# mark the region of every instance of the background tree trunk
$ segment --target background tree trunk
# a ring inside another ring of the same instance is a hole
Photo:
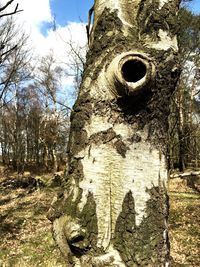
[[[170,1],[166,0],[137,0],[133,1],[123,0],[96,0],[94,7],[94,22],[90,37],[90,49],[88,53],[81,88],[71,116],[71,128],[68,152],[69,165],[64,194],[60,195],[53,205],[49,216],[54,221],[53,226],[56,240],[63,254],[66,258],[67,266],[131,266],[170,266],[169,243],[167,230],[168,200],[165,185],[167,178],[167,170],[165,158],[168,128],[169,102],[171,94],[175,88],[179,74],[178,53],[176,34],[176,18],[179,4],[179,0]]]

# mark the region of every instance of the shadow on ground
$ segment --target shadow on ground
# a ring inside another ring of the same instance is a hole
[[[46,216],[53,198],[57,193],[58,188],[43,187],[42,189],[38,188],[19,188],[21,187],[13,188],[0,187],[0,263],[0,267],[40,267],[38,266],[47,267],[64,267],[65,265],[59,251],[54,242],[51,231],[51,224]]]
[[[188,267],[192,266],[196,267],[200,266],[200,226],[200,195],[197,189],[199,185],[192,182],[192,186],[186,179],[177,178],[170,181],[169,187],[170,197],[170,211],[169,224],[170,234],[171,250],[171,254],[174,260],[173,267]]]

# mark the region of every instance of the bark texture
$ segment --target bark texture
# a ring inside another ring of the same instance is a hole
[[[170,266],[169,244],[167,231],[168,201],[165,185],[167,178],[167,169],[165,161],[165,155],[168,126],[167,121],[170,97],[175,87],[179,75],[178,52],[176,37],[176,18],[179,4],[179,0],[112,0],[96,0],[94,7],[94,22],[90,37],[90,49],[88,53],[83,79],[78,99],[75,104],[71,118],[71,130],[68,150],[69,160],[69,168],[66,177],[66,187],[63,192],[53,204],[49,215],[52,220],[56,240],[63,254],[66,258],[67,266],[95,266],[126,266],[130,267],[139,266]]]

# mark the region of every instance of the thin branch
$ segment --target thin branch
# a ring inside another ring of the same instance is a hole
[[[13,46],[12,48],[1,54],[0,53],[1,58],[5,55],[14,50],[17,48],[17,45]]]
[[[7,13],[0,15],[0,18],[7,16],[8,16],[24,11],[22,10],[15,10],[15,11],[8,13]]]
[[[14,0],[11,0],[7,2],[4,6],[0,8],[0,12],[1,12],[7,8]]]
[[[61,105],[62,106],[71,111],[72,111],[72,108],[69,107],[65,104],[57,100],[57,104]]]
[[[17,3],[14,10],[12,12],[6,13],[0,15],[0,18],[7,16],[9,16],[20,12],[24,10],[18,10],[19,4]],[[14,0],[11,0],[7,2],[4,6],[0,8],[0,12],[4,11],[9,5],[13,3]]]
[[[193,95],[195,96],[199,94],[200,92],[200,90],[199,90]]]

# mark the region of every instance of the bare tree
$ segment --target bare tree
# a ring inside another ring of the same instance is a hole
[[[185,8],[181,8],[179,14],[179,33],[178,35],[181,59],[180,62],[182,70],[179,82],[175,93],[172,98],[170,121],[169,142],[169,149],[170,169],[179,168],[182,172],[185,168],[190,167],[192,161],[198,161],[199,157],[199,146],[198,138],[200,129],[199,125],[198,104],[199,106],[198,95],[199,81],[200,55],[199,51],[200,37],[200,27],[199,29],[200,19],[199,15],[195,15],[190,11]]]
[[[0,41],[2,44],[6,44],[1,54],[0,73],[0,95],[1,105],[3,105],[10,101],[10,100],[15,94],[15,88],[17,83],[18,86],[31,78],[32,70],[30,63],[32,55],[31,54],[31,49],[28,45],[28,36],[23,32],[22,32],[18,26],[17,27],[13,18],[7,18],[4,22],[1,26],[2,26],[0,34]]]
[[[45,104],[44,109],[40,131],[40,141],[43,148],[43,158],[44,164],[48,170],[49,166],[48,162],[50,162],[51,168],[56,172],[58,168],[58,154],[60,154],[58,150],[62,134],[63,122],[68,126],[68,120],[66,120],[66,115],[68,119],[68,117],[70,108],[66,105],[64,101],[60,100],[61,84],[61,80],[63,73],[62,68],[58,65],[52,52],[41,59],[35,79],[35,83],[41,93],[41,95]],[[64,146],[66,149],[66,143],[68,138],[67,138]]]
[[[11,52],[17,48],[17,45],[15,44],[13,39],[16,37],[16,34],[14,30],[13,29],[14,24],[10,21],[13,19],[8,19],[8,17],[9,17],[17,13],[22,11],[23,10],[19,10],[18,5],[17,3],[16,5],[12,11],[7,12],[7,10],[14,2],[14,0],[9,0],[11,1],[8,1],[3,4],[1,0],[0,5],[0,28],[1,26],[0,35],[0,64],[2,64]]]
[[[72,77],[73,79],[73,87],[72,97],[76,99],[78,94],[79,89],[82,79],[84,66],[86,59],[86,53],[88,49],[88,44],[80,45],[77,41],[73,40],[72,34],[69,28],[68,27],[67,32],[68,39],[64,39],[66,38],[58,33],[60,32],[56,32],[56,34],[60,40],[60,41],[64,43],[66,48],[66,57],[61,60],[61,66],[62,64],[65,68],[65,75],[68,77]],[[83,23],[83,31],[85,25]]]
[[[25,152],[24,149],[24,133],[22,125],[22,117],[21,94],[25,82],[30,81],[32,69],[30,65],[31,56],[30,49],[28,46],[28,37],[16,24],[12,15],[22,11],[18,9],[18,3],[12,11],[12,4],[15,1],[7,1],[5,5],[0,5],[0,53],[0,109],[1,129],[2,133],[1,138],[1,145],[3,162],[8,164],[11,159],[14,167],[14,168],[18,169],[18,167],[23,165]]]
[[[72,38],[67,42],[65,42],[68,48],[68,53],[70,56],[71,57],[68,56],[68,61],[67,66],[70,71],[69,70],[66,74],[74,77],[74,92],[75,98],[77,97],[80,86],[82,80],[83,72],[85,61],[85,56],[87,49],[87,45],[83,46],[80,46],[80,45],[73,42]]]

